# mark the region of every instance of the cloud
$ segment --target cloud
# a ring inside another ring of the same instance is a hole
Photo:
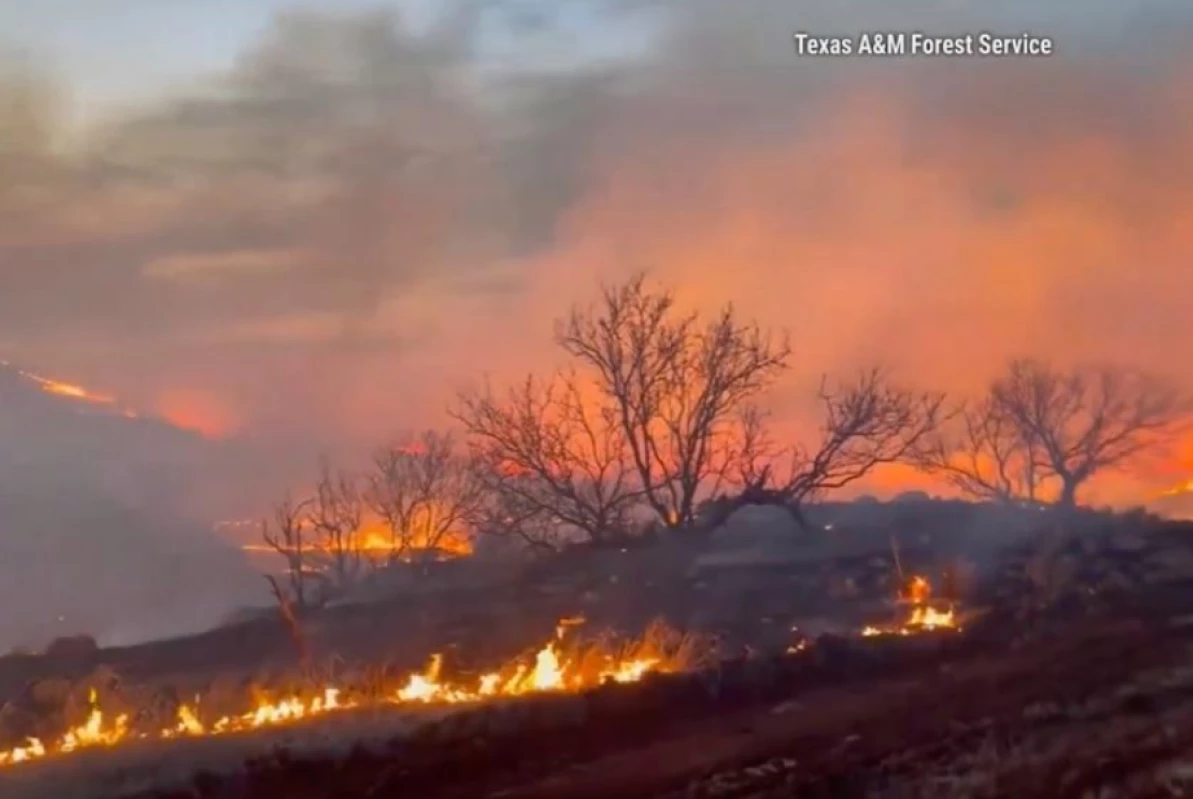
[[[647,267],[697,306],[735,300],[742,310],[794,334],[799,366],[778,396],[797,425],[805,384],[820,373],[883,360],[914,382],[963,391],[979,386],[1010,354],[1127,360],[1193,380],[1182,350],[1193,293],[1193,68],[1188,7],[1175,3],[780,2],[776,0],[593,3],[617,24],[591,27],[593,37],[638,25],[656,38],[648,53],[579,67],[498,69],[483,52],[495,27],[540,46],[562,25],[545,5],[528,33],[499,15],[512,4],[459,4],[426,34],[414,34],[394,15],[286,14],[210,85],[118,119],[69,159],[28,148],[0,159],[12,179],[0,187],[0,339],[33,361],[153,403],[177,386],[202,391],[239,429],[289,431],[324,442],[367,442],[442,417],[442,407],[460,383],[486,373],[500,377],[551,365],[550,320],[606,279]],[[807,60],[795,58],[788,35],[796,28],[839,33],[914,27],[937,31],[1031,31],[1056,37],[1058,57],[1032,60]]]
[[[266,249],[262,250],[243,250],[224,252],[200,252],[172,254],[153,259],[143,266],[142,275],[149,279],[180,280],[200,280],[229,273],[252,273],[264,271],[288,271],[301,262],[303,256],[301,252],[284,249]]]

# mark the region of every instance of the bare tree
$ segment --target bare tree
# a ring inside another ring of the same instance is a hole
[[[1084,367],[1063,371],[1041,361],[1017,360],[991,387],[989,399],[1016,427],[1020,436],[1037,447],[1042,470],[1061,484],[1056,504],[1067,509],[1075,506],[1078,488],[1099,471],[1121,467],[1143,454],[1148,449],[1164,445],[1164,439],[1189,419],[1191,405],[1172,384],[1131,369],[1112,367]]]
[[[489,536],[499,539],[512,539],[533,552],[543,553],[558,552],[565,548],[569,541],[565,524],[537,500],[540,493],[533,484],[534,476],[513,474],[509,470],[497,469],[488,466],[481,476],[494,488],[485,492],[486,500],[478,509],[474,517],[474,528]]]
[[[297,501],[288,493],[274,508],[272,519],[264,519],[261,523],[262,540],[283,558],[286,564],[285,586],[273,575],[266,576],[272,591],[284,616],[294,616],[306,610],[310,604],[309,588],[311,581],[318,573],[314,558],[316,553],[311,537],[310,513],[311,499]]]
[[[533,525],[538,539],[554,538],[561,527],[574,529],[596,543],[619,538],[627,531],[627,516],[642,495],[634,475],[617,409],[604,401],[597,390],[593,400],[585,398],[579,376],[567,372],[545,383],[531,377],[499,398],[490,389],[462,394],[453,415],[468,433],[481,476],[497,510],[489,518],[504,526]]]
[[[417,553],[439,552],[451,536],[459,534],[468,527],[483,499],[484,486],[466,455],[462,453],[452,435],[426,431],[403,444],[386,447],[376,453],[366,496],[371,509],[384,520],[391,532],[391,559],[399,559]]]
[[[586,309],[576,308],[557,325],[556,342],[596,376],[597,385],[612,405],[648,503],[665,525],[674,528],[692,523],[699,494],[716,491],[732,468],[739,412],[786,368],[790,347],[786,339],[778,339],[751,323],[740,322],[732,306],[725,307],[712,321],[678,311],[672,292],[651,290],[642,274],[619,286],[607,287],[598,306]]]
[[[359,578],[365,563],[359,536],[363,520],[364,503],[357,479],[345,471],[333,469],[325,457],[320,463],[319,474],[310,514],[318,556],[326,565],[324,572],[326,588],[337,595],[349,589]]]
[[[960,408],[953,425],[946,426],[923,443],[915,464],[928,473],[942,476],[966,495],[975,498],[1005,503],[1016,502],[1039,503],[1041,492],[1051,477],[1043,461],[1039,440],[1022,427],[995,398],[989,396]]]
[[[706,507],[705,523],[713,527],[721,523],[736,509],[748,504],[779,505],[786,508],[800,527],[806,527],[802,511],[803,503],[861,479],[880,465],[912,460],[919,446],[947,417],[944,394],[913,391],[892,386],[880,369],[874,369],[862,373],[853,381],[833,387],[823,379],[818,394],[822,410],[819,439],[814,446],[776,447],[766,432],[762,417],[756,413],[747,416],[737,479],[742,488],[736,496],[720,498]],[[774,466],[783,461],[787,462],[781,473]]]

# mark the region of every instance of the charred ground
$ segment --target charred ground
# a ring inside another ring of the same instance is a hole
[[[818,531],[797,534],[764,517],[697,539],[663,539],[628,548],[578,550],[514,570],[506,564],[465,561],[389,587],[389,595],[324,609],[305,620],[318,662],[344,676],[380,667],[398,674],[419,668],[432,651],[466,667],[509,657],[548,634],[560,618],[581,614],[595,627],[637,632],[653,617],[719,638],[720,665],[689,675],[660,675],[637,685],[608,687],[583,696],[547,696],[459,712],[365,747],[338,732],[328,755],[304,750],[252,760],[274,746],[243,740],[244,770],[228,766],[197,776],[187,791],[149,795],[218,797],[481,796],[755,796],[815,795],[932,796],[1082,796],[1087,789],[1115,784],[1128,796],[1153,796],[1186,778],[1180,762],[1193,688],[1193,527],[1148,517],[1018,511],[961,503],[820,506],[813,515]],[[197,636],[130,648],[0,659],[7,732],[53,722],[53,703],[29,701],[106,680],[106,691],[168,695],[241,688],[290,678],[301,666],[284,624],[270,617]],[[908,574],[924,574],[961,609],[963,632],[858,638],[861,625],[892,620],[900,611],[891,601]],[[1049,779],[1047,794],[1028,791]]]

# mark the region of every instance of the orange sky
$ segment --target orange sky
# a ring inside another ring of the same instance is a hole
[[[1019,66],[971,64],[870,81],[817,103],[800,132],[744,142],[716,135],[634,135],[647,124],[634,118],[619,148],[599,154],[598,179],[562,222],[557,247],[529,264],[529,286],[499,310],[448,301],[433,345],[412,359],[414,373],[436,377],[417,392],[439,397],[438,385],[483,371],[510,373],[548,361],[550,321],[574,298],[589,296],[595,283],[645,267],[698,308],[732,301],[764,323],[792,331],[797,356],[789,384],[780,388],[777,410],[791,419],[816,374],[873,363],[886,363],[909,383],[963,393],[978,390],[1007,359],[1028,353],[1064,361],[1113,360],[1163,372],[1193,386],[1193,364],[1186,352],[1193,325],[1193,109],[1188,68],[1141,92],[1143,84],[1063,64]],[[1136,92],[1123,111],[1140,115],[1124,121],[1097,93]],[[1184,464],[1161,468],[1160,482],[1193,465],[1193,441],[1184,445]],[[1130,497],[1143,487],[1121,483],[1101,487],[1106,498]]]
[[[329,178],[301,159],[282,177],[235,161],[181,180],[155,161],[169,181],[68,184],[58,201],[30,207],[28,223],[0,231],[0,277],[8,297],[66,296],[44,320],[24,302],[8,309],[13,330],[5,342],[51,373],[94,382],[212,434],[264,430],[357,449],[444,419],[443,408],[462,384],[482,378],[511,379],[558,363],[550,341],[552,320],[605,281],[643,269],[677,288],[686,303],[709,310],[729,300],[766,325],[789,329],[795,348],[794,369],[772,398],[775,411],[794,432],[809,425],[809,394],[820,374],[884,363],[908,384],[963,393],[979,389],[1010,356],[1120,361],[1165,373],[1193,387],[1193,361],[1188,356],[1193,300],[1193,59],[1138,47],[1135,62],[1108,51],[1042,60],[976,60],[806,66],[750,37],[695,40],[630,69],[625,92],[602,95],[587,84],[517,121],[528,133],[517,153],[459,104],[421,105],[419,135],[450,149],[406,168],[393,141],[335,127],[338,105],[319,113],[297,153],[320,152],[343,136],[349,164]],[[1137,498],[1193,469],[1193,440],[1141,485],[1118,481],[1097,496]],[[203,145],[201,103],[175,129],[168,108],[151,141],[165,153]],[[210,159],[243,144],[246,164],[262,158],[256,127],[241,141],[216,126]],[[252,104],[240,100],[210,116],[222,125]],[[516,220],[536,233],[514,247]],[[286,119],[276,141],[302,127]],[[764,50],[771,63],[745,63]]]

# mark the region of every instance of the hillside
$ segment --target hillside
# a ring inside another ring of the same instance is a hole
[[[25,611],[0,619],[0,648],[39,646],[58,635],[88,632],[115,643],[209,624],[246,597],[260,593],[259,578],[239,552],[212,534],[205,521],[186,509],[188,491],[219,473],[229,457],[219,444],[123,406],[113,398],[99,397],[6,364],[0,366],[0,604]]]

